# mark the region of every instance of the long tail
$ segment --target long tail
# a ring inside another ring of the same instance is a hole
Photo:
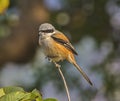
[[[75,62],[73,64],[78,70],[87,81],[90,85],[93,85],[90,79],[89,78],[79,65]]]

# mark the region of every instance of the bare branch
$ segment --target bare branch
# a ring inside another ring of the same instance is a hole
[[[58,70],[62,78],[65,88],[67,94],[68,100],[69,101],[71,101],[69,92],[67,84],[64,76],[61,70],[61,65],[60,65],[55,62],[54,63]]]

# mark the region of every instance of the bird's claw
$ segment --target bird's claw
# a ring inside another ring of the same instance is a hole
[[[49,62],[52,62],[52,59],[47,56],[44,58],[48,59]]]

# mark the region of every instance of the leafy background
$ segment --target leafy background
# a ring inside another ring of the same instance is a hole
[[[120,39],[120,0],[0,0],[0,86],[3,87],[12,85],[16,86],[20,86],[24,88],[28,91],[30,91],[36,88],[42,92],[44,98],[52,97],[56,98],[60,101],[63,101],[67,99],[62,81],[57,70],[56,69],[53,64],[49,63],[45,58],[38,44],[38,28],[41,23],[48,22],[54,25],[58,29],[66,34],[69,38],[79,54],[76,58],[79,65],[83,67],[84,71],[88,74],[94,84],[93,88],[84,80],[76,69],[70,64],[66,61],[62,63],[62,68],[70,90],[70,94],[73,101],[120,101]],[[7,1],[2,4],[1,1]]]

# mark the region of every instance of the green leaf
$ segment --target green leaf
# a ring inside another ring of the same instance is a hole
[[[35,89],[31,92],[26,92],[22,89],[24,88],[16,87],[3,87],[5,88],[1,88],[0,91],[0,101],[58,101],[56,99],[50,98],[43,100],[39,91]]]
[[[20,92],[16,91],[18,92],[12,92],[8,94],[4,95],[1,97],[0,96],[0,101],[20,101],[20,99],[22,99],[25,95],[25,93],[24,92]]]
[[[4,87],[3,89],[6,95],[7,94],[13,92],[20,91],[24,92],[23,88],[19,87],[14,87],[10,86],[12,87]]]
[[[22,99],[19,100],[21,101],[33,101],[31,100],[39,101],[43,101],[41,96],[40,95],[39,91],[35,89],[36,90],[34,90],[30,93],[26,93]]]
[[[40,93],[37,89],[34,89],[32,92],[33,95],[36,95],[36,101],[43,101]]]
[[[2,87],[0,90],[0,97],[4,95],[5,95],[5,93]]]
[[[1,88],[0,91],[0,97],[1,97],[6,94],[8,94],[12,92],[19,91],[24,91],[23,88],[17,87],[3,87],[5,88]]]

